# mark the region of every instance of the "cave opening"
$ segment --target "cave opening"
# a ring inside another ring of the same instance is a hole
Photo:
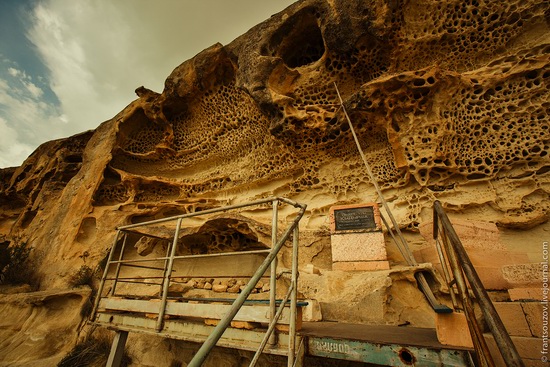
[[[287,66],[291,68],[295,68],[311,64],[319,60],[325,52],[325,47],[323,37],[316,18],[313,14],[307,12],[302,14],[302,16],[291,19],[290,18],[286,27],[282,27],[281,31],[286,31],[276,48],[276,55],[280,57]]]

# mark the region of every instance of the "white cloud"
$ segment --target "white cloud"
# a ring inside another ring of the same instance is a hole
[[[19,139],[18,133],[15,128],[8,125],[7,121],[0,117],[0,131],[2,132],[0,135],[0,167],[6,167],[13,166],[13,162],[21,162],[31,154],[34,148],[33,146],[20,142]]]
[[[39,99],[42,95],[42,90],[32,83],[28,81],[19,73],[19,78],[8,80],[0,77],[0,109],[1,113],[0,120],[0,167],[19,165],[40,143],[63,135],[63,124],[59,118],[59,113],[56,107]]]
[[[42,89],[37,86],[33,83],[29,81],[24,81],[23,83],[26,88],[31,95],[36,99],[40,98],[44,93]]]
[[[142,85],[159,92],[163,89],[164,80],[177,65],[217,42],[228,43],[258,23],[291,4],[294,0],[274,0],[267,2],[252,0],[223,1],[219,0],[165,0],[159,3],[146,0],[98,0],[90,1],[44,0],[37,3],[31,16],[32,26],[27,31],[27,36],[35,46],[50,72],[49,86],[59,100],[59,107],[43,100],[44,94],[40,77],[33,81],[20,67],[12,67],[7,70],[9,75],[20,80],[24,87],[13,89],[9,92],[0,86],[0,105],[8,106],[8,113],[3,113],[3,125],[19,133],[12,138],[19,144],[37,146],[45,141],[67,136],[97,127],[100,123],[114,116],[135,98],[134,89]],[[7,153],[0,151],[3,158]],[[0,162],[0,167],[6,163]]]
[[[19,70],[12,67],[9,67],[8,69],[8,73],[13,77],[18,77],[18,76],[21,72]]]

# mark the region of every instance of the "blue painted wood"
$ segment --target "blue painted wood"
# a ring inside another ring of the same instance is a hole
[[[470,365],[467,363],[468,357],[466,351],[462,351],[447,349],[432,349],[423,347],[407,346],[392,344],[387,345],[364,341],[347,340],[337,339],[326,337],[314,337],[310,336],[308,342],[308,354],[312,356],[362,362],[376,364],[384,366],[395,366],[402,367],[411,366],[434,367],[445,366],[464,367]]]

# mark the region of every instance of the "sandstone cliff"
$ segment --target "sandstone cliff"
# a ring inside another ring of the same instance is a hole
[[[308,209],[303,225],[301,263],[312,263],[330,276],[319,281],[305,277],[303,294],[313,298],[312,288],[318,287],[328,317],[361,322],[382,321],[432,326],[433,322],[425,306],[411,306],[422,301],[422,295],[398,284],[412,282],[409,275],[385,275],[380,284],[371,285],[352,302],[354,312],[340,312],[337,306],[346,290],[368,282],[367,276],[331,273],[330,240],[327,235],[329,207],[333,205],[377,201],[376,194],[364,168],[339,105],[334,83],[338,85],[373,171],[399,223],[416,250],[427,246],[417,228],[431,219],[431,203],[438,198],[454,218],[495,223],[505,249],[527,255],[523,262],[538,262],[542,240],[549,240],[550,144],[550,5],[539,1],[400,1],[302,0],[255,27],[228,45],[215,44],[177,67],[166,80],[162,94],[138,87],[138,99],[93,131],[43,144],[19,167],[0,170],[0,234],[6,242],[30,244],[42,292],[68,288],[69,279],[84,265],[96,267],[112,243],[116,226],[276,195],[307,203]],[[74,292],[61,307],[67,320],[65,342],[53,347],[47,356],[28,351],[45,345],[44,337],[20,342],[22,336],[37,332],[35,321],[28,323],[32,301],[19,311],[18,321],[3,329],[0,351],[12,350],[0,364],[8,365],[43,360],[59,360],[73,345],[81,320],[68,312],[83,296]],[[358,311],[372,300],[386,305],[376,320],[367,319]],[[389,240],[388,251],[393,268],[405,263]],[[53,325],[48,311],[36,317],[45,325]],[[266,222],[266,212],[251,213],[257,222]],[[392,285],[407,292],[392,295]],[[41,336],[52,337],[52,330],[44,329]]]

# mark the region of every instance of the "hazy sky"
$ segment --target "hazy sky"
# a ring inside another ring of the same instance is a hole
[[[112,117],[137,97],[133,90],[142,85],[158,92],[162,91],[165,79],[175,67],[216,42],[227,44],[250,28],[290,5],[296,0],[12,0],[0,0],[0,168],[20,165],[41,143],[96,128],[102,122]]]

